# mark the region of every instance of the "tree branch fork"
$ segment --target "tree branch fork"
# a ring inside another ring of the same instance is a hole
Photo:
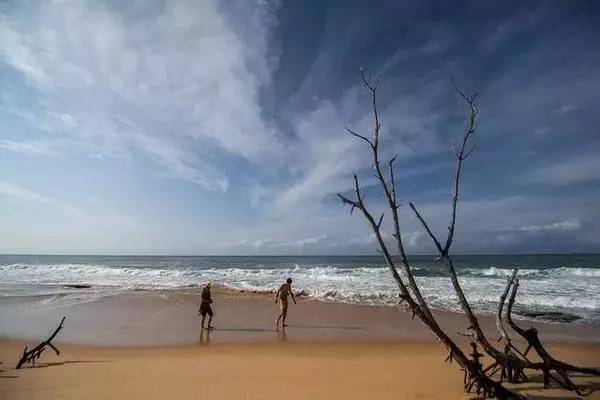
[[[346,127],[347,133],[367,143],[372,153],[373,167],[384,194],[392,218],[394,231],[393,235],[400,261],[394,260],[381,232],[384,213],[376,220],[365,204],[365,196],[362,192],[358,176],[353,174],[354,198],[338,193],[343,205],[350,206],[350,214],[357,208],[369,223],[379,246],[379,250],[399,288],[399,302],[406,304],[408,309],[432,330],[433,335],[448,349],[446,362],[457,361],[464,373],[464,391],[485,396],[494,396],[499,399],[523,399],[522,395],[504,387],[502,382],[520,383],[527,380],[525,369],[531,369],[543,372],[545,386],[549,386],[550,378],[560,386],[581,395],[585,392],[571,381],[566,372],[575,372],[600,375],[598,369],[577,367],[556,360],[550,356],[541,343],[535,329],[521,330],[512,319],[511,314],[518,286],[517,269],[507,279],[507,286],[500,298],[497,320],[497,327],[505,346],[502,350],[497,349],[487,338],[462,289],[456,273],[451,255],[451,249],[455,234],[463,163],[477,149],[477,144],[471,144],[476,132],[476,122],[480,111],[476,103],[477,93],[467,95],[455,86],[455,91],[467,106],[467,121],[458,148],[452,147],[452,153],[456,161],[450,210],[450,220],[445,241],[440,241],[422,214],[413,203],[409,203],[410,208],[433,243],[438,253],[437,260],[447,267],[449,277],[469,324],[465,336],[471,338],[472,353],[464,352],[439,325],[422,295],[415,279],[402,239],[394,173],[395,156],[388,162],[388,177],[384,173],[380,164],[379,143],[381,126],[376,99],[379,78],[374,79],[361,70],[361,81],[371,97],[373,120],[373,133],[371,139]],[[516,347],[505,328],[505,322],[528,342],[528,348],[523,352]],[[479,345],[493,362],[485,368],[480,360],[483,356],[478,350]],[[526,357],[532,347],[543,362],[532,362]],[[509,301],[504,314],[504,304],[511,288]],[[398,271],[397,263],[404,273],[404,279]]]

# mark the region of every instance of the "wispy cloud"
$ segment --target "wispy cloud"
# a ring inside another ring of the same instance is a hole
[[[257,20],[243,36],[233,28],[236,21],[229,21],[214,2],[167,2],[164,9],[150,7],[142,13],[132,13],[116,4],[76,2],[49,2],[28,8],[27,20],[0,15],[0,54],[5,62],[22,75],[39,97],[41,110],[37,118],[47,120],[72,138],[93,146],[106,155],[127,153],[134,149],[145,153],[170,174],[218,191],[227,190],[227,179],[212,157],[203,157],[201,152],[190,153],[188,148],[217,149],[256,162],[278,155],[276,132],[261,116],[257,93],[270,77],[266,41],[269,24],[257,22],[270,16],[270,5],[239,3],[245,10],[243,18]],[[30,146],[29,153],[39,150]]]
[[[593,182],[600,180],[600,155],[582,155],[571,159],[549,165],[538,169],[529,174],[524,177],[525,182],[533,182],[560,186],[573,184]]]
[[[67,215],[82,215],[83,213],[75,207],[52,198],[37,193],[10,182],[0,181],[0,194],[21,200],[37,202],[49,205],[50,206],[61,211]]]
[[[513,232],[536,232],[569,231],[576,231],[581,229],[581,221],[577,218],[570,218],[565,220],[546,224],[538,225],[531,225],[523,226],[515,228],[508,227],[504,229],[504,231]]]
[[[457,233],[457,251],[484,251],[598,248],[598,189],[600,159],[590,151],[600,145],[596,131],[600,118],[593,105],[600,103],[599,54],[589,49],[599,31],[590,5],[501,3],[493,12],[468,2],[431,8],[404,4],[351,2],[345,7],[298,6],[285,2],[231,0],[226,2],[185,0],[148,2],[0,2],[0,153],[12,157],[0,157],[1,191],[15,211],[44,209],[43,222],[58,214],[71,221],[61,240],[91,249],[90,238],[106,244],[110,238],[98,235],[114,215],[134,215],[139,230],[110,229],[114,251],[261,254],[289,253],[374,252],[376,245],[363,219],[340,206],[334,193],[352,191],[352,174],[358,174],[370,207],[378,215],[385,208],[373,174],[369,148],[344,132],[346,126],[370,136],[373,124],[368,94],[360,87],[359,67],[384,74],[378,94],[382,126],[382,163],[398,154],[396,176],[401,204],[415,200],[438,234],[446,234],[453,162],[448,150],[464,126],[464,106],[454,95],[449,76],[456,76],[460,86],[480,91],[479,147],[466,166]],[[409,210],[401,208],[403,238],[410,251],[424,253],[434,250]],[[24,239],[37,229],[37,220],[21,225],[27,214],[16,215],[12,226],[0,228],[3,241],[18,230]],[[39,244],[31,238],[29,248]]]
[[[308,245],[316,244],[325,240],[329,237],[325,234],[322,235],[316,236],[298,240],[293,243],[293,247],[299,248],[303,248]]]
[[[34,141],[18,141],[6,140],[0,139],[0,149],[29,156],[56,156],[60,154],[54,147],[51,143],[47,143]]]

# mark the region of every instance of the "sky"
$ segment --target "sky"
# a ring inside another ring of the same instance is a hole
[[[396,172],[403,240],[410,254],[432,254],[435,250],[406,205],[414,201],[437,233],[444,236],[448,222],[454,164],[450,149],[463,133],[467,111],[452,84],[478,96],[477,149],[465,163],[454,253],[600,252],[600,23],[600,3],[592,1],[318,1],[21,1],[0,1],[0,253],[237,255],[270,254],[375,254],[376,244],[365,220],[341,205],[335,193],[350,193],[354,172],[361,178],[368,206],[377,215],[385,206],[373,176],[369,148],[345,132],[345,126],[369,136],[372,125],[369,95],[360,84],[360,68],[381,77],[377,96],[381,115],[382,159],[398,156]],[[390,219],[385,219],[381,229],[389,239]]]

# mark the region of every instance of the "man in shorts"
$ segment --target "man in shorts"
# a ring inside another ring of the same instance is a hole
[[[296,301],[291,287],[292,279],[288,278],[285,283],[281,285],[276,294],[275,303],[279,300],[280,310],[280,314],[276,321],[276,325],[279,326],[280,319],[282,322],[282,327],[286,327],[286,322],[288,306],[288,296],[290,296],[296,305]]]
[[[209,316],[208,323],[206,329],[209,330],[215,329],[211,324],[212,319],[214,314],[211,305],[213,302],[211,296],[211,284],[209,283],[204,286],[201,297],[202,300],[199,312],[202,316],[202,321],[201,325],[203,330],[205,329],[204,324],[206,316],[207,315]]]

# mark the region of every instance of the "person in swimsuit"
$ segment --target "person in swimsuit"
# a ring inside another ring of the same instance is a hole
[[[275,322],[278,327],[280,320],[282,321],[282,327],[286,327],[286,322],[288,306],[288,296],[290,296],[296,305],[296,301],[291,287],[292,279],[288,278],[285,283],[281,285],[276,294],[275,299],[275,304],[279,300],[280,310],[280,314]]]
[[[208,330],[215,329],[211,324],[212,319],[214,314],[211,305],[213,302],[211,296],[211,284],[209,283],[204,286],[201,297],[202,300],[199,312],[202,316],[202,321],[201,325],[203,330],[205,329],[204,324],[206,316],[207,315],[209,316],[208,323],[206,329]]]

